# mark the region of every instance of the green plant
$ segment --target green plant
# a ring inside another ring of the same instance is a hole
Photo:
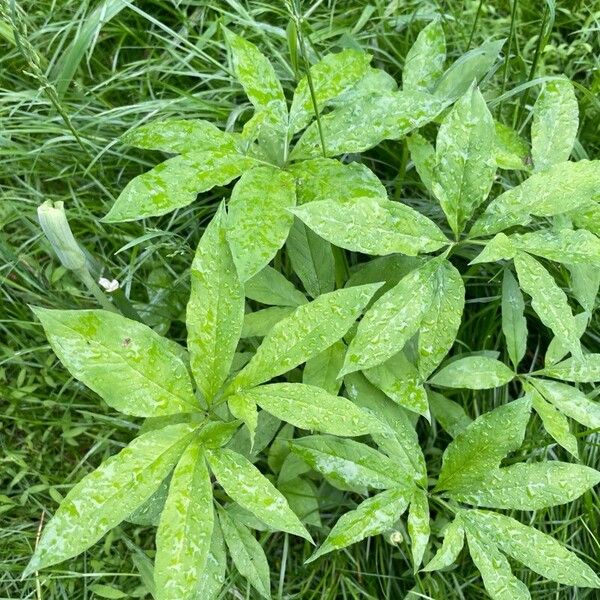
[[[527,161],[528,147],[516,132],[494,121],[473,79],[486,75],[502,46],[490,43],[470,52],[443,73],[445,54],[442,27],[436,21],[424,29],[407,58],[402,91],[360,53],[350,50],[323,58],[299,84],[289,115],[283,93],[267,60],[249,43],[227,32],[236,72],[256,110],[241,134],[226,133],[202,121],[170,121],[146,126],[127,135],[135,145],[181,153],[129,184],[107,217],[110,222],[163,214],[193,201],[198,193],[241,176],[226,210],[222,204],[201,239],[191,270],[187,351],[140,323],[111,312],[35,310],[57,355],[72,374],[121,412],[147,418],[141,436],[74,487],[46,527],[28,571],[55,564],[86,549],[120,521],[158,523],[155,581],[157,598],[212,597],[223,582],[225,543],[238,570],[263,597],[270,594],[266,557],[249,528],[285,531],[312,540],[305,526],[319,526],[319,500],[334,488],[360,495],[379,490],[341,518],[311,559],[395,527],[406,509],[414,570],[419,570],[429,546],[431,509],[448,520],[442,544],[423,569],[430,572],[449,566],[461,551],[465,538],[488,591],[493,598],[529,598],[526,586],[512,575],[506,554],[547,578],[569,585],[599,587],[600,580],[586,564],[558,542],[506,515],[479,508],[537,510],[576,499],[600,481],[599,472],[576,463],[537,460],[536,452],[522,448],[532,406],[557,442],[577,458],[577,441],[570,431],[567,416],[592,429],[599,427],[598,405],[578,389],[554,379],[586,384],[600,380],[600,356],[584,352],[580,340],[592,311],[598,287],[597,191],[600,178],[597,161],[568,162],[577,128],[577,108],[570,82],[557,78],[548,83],[536,103],[532,133],[533,174]],[[327,157],[364,151],[386,139],[398,139],[439,117],[436,147],[416,132],[405,142],[424,184],[438,200],[454,240],[435,222],[404,203],[391,201],[375,175],[359,163],[345,164]],[[491,269],[502,274],[502,322],[511,368],[489,352],[460,353],[445,361],[459,330],[466,297],[461,270]],[[471,422],[459,405],[431,388],[501,388],[518,397]],[[523,288],[535,312],[555,336],[548,347],[544,369],[517,371],[528,347]],[[420,416],[439,422],[454,439],[445,449],[441,465],[423,455],[415,426]],[[568,265],[570,293],[585,310],[574,316],[568,298],[536,256]],[[483,206],[492,190],[498,165],[524,173],[523,181]],[[269,479],[254,466],[259,453],[268,448]],[[522,232],[541,218],[552,218],[551,228]],[[366,263],[340,249],[381,257]],[[271,307],[244,313],[247,300]],[[283,273],[301,282],[312,302]],[[326,481],[317,493],[315,473]],[[297,435],[294,428],[325,435]],[[267,383],[284,374],[288,382]],[[305,126],[291,152],[287,149]],[[468,233],[464,229],[480,213]]]

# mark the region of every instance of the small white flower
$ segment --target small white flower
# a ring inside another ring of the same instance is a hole
[[[106,278],[102,277],[98,281],[99,285],[104,288],[108,292],[113,292],[117,290],[120,286],[119,282],[116,279],[110,280]]]

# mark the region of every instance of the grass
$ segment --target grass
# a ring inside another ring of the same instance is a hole
[[[186,269],[206,221],[227,189],[205,194],[194,204],[172,215],[133,224],[107,225],[99,222],[128,180],[157,162],[157,156],[122,146],[117,139],[127,130],[152,118],[171,116],[206,118],[231,129],[248,117],[250,107],[228,71],[219,23],[224,23],[262,47],[271,56],[288,92],[293,88],[297,73],[289,58],[286,31],[290,16],[283,2],[193,1],[157,0],[133,1],[0,0],[0,398],[3,416],[0,422],[0,599],[68,599],[148,597],[148,560],[153,548],[153,531],[126,523],[82,556],[22,582],[20,575],[34,547],[41,520],[47,519],[72,484],[127,442],[141,423],[116,415],[60,368],[27,304],[61,308],[89,308],[97,305],[85,287],[56,261],[37,224],[36,209],[44,200],[63,200],[75,235],[93,257],[95,274],[118,279],[130,299],[152,324],[177,339],[184,335],[179,315],[188,295]],[[563,72],[576,83],[582,122],[575,156],[596,158],[600,152],[600,8],[597,3],[573,0],[559,4],[554,15],[532,0],[481,2],[477,0],[428,2],[325,0],[302,6],[314,56],[353,43],[371,51],[375,62],[399,80],[405,53],[434,7],[443,15],[450,55],[454,57],[490,38],[509,38],[511,52],[485,89],[488,99],[503,98],[493,104],[496,117],[527,132],[531,104],[538,90],[527,82]],[[474,567],[463,551],[457,566],[438,575],[414,577],[407,564],[407,544],[381,536],[305,566],[310,549],[279,535],[264,539],[279,599],[430,598],[476,599],[487,597]],[[551,532],[594,566],[600,559],[598,494],[591,493],[572,504],[522,516],[544,531]],[[488,278],[468,280],[468,299],[479,311],[461,330],[461,342],[475,349],[495,349],[500,340],[499,299]],[[405,173],[401,143],[388,141],[364,157],[390,189],[429,209],[410,164]],[[535,599],[592,598],[594,592],[560,588],[515,565],[515,573],[528,584]],[[492,392],[458,396],[472,417],[504,401]],[[528,435],[528,452],[563,456],[534,420]],[[599,434],[580,438],[583,464],[600,463]],[[253,598],[243,581],[230,572],[224,598]],[[442,431],[427,436],[426,454],[434,460],[448,441]],[[584,342],[599,352],[600,324],[596,319]],[[338,497],[323,506],[330,523],[341,509]],[[548,343],[534,330],[530,342]]]

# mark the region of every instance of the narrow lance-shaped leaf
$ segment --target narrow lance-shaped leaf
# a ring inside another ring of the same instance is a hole
[[[219,510],[219,519],[225,540],[234,564],[239,573],[248,580],[251,585],[265,598],[270,598],[270,570],[264,550],[258,541],[245,525],[230,516],[225,510]]]
[[[464,545],[464,528],[459,514],[445,527],[442,545],[432,559],[422,570],[428,572],[442,569],[449,566],[455,562]]]
[[[483,579],[484,585],[492,600],[529,600],[531,596],[525,584],[515,577],[512,573],[510,565],[505,556],[500,552],[499,548],[486,537],[481,535],[476,527],[468,526],[466,530],[469,549],[472,558]]]
[[[108,459],[71,489],[52,518],[45,527],[35,552],[24,574],[28,574],[80,554],[125,519],[151,496],[176,463],[190,440],[194,427],[186,424],[177,424],[143,434],[132,442],[118,454]]]
[[[515,370],[525,354],[527,339],[527,323],[524,314],[524,300],[516,280],[510,271],[506,269],[503,276],[501,312],[502,316],[502,330],[505,337],[508,354]]]
[[[488,389],[505,385],[515,377],[514,371],[496,359],[484,356],[470,356],[452,361],[435,374],[430,380],[431,384],[443,387],[477,389]]]
[[[533,108],[533,120],[531,128],[532,148],[532,157],[536,171],[542,171],[552,165],[560,162],[567,161],[571,153],[577,135],[578,125],[578,105],[573,86],[566,77],[546,83]]]
[[[255,403],[268,412],[282,420],[302,429],[315,430],[340,436],[359,436],[378,430],[378,423],[368,413],[364,413],[350,401],[345,398],[333,395],[315,386],[297,383],[274,383],[260,386],[237,394]]]
[[[354,86],[365,74],[371,60],[371,56],[359,50],[348,48],[336,53],[328,54],[310,68],[312,86],[316,103],[316,109],[313,104],[313,100],[306,75],[301,79],[294,93],[289,120],[289,129],[291,134],[301,130],[314,118],[316,110],[317,114],[321,112],[328,102]]]
[[[578,334],[578,327],[568,302],[566,294],[561,289],[547,270],[536,260],[525,253],[520,253],[515,257],[514,262],[521,288],[531,297],[532,306],[542,322],[552,330],[554,334],[563,338],[575,356],[581,356],[581,347]]]
[[[131,221],[153,216],[159,216],[188,205],[194,201],[199,193],[207,191],[216,186],[225,185],[258,163],[255,159],[225,150],[191,152],[171,158],[145,173],[136,177],[128,183],[107,215],[103,218],[103,222],[116,222]]]
[[[414,571],[417,571],[421,563],[429,540],[430,532],[430,521],[429,506],[426,492],[420,489],[415,489],[411,501],[407,523],[408,530],[411,541],[411,550],[412,554]]]
[[[312,302],[299,307],[288,317],[278,322],[268,334],[252,359],[234,379],[230,386],[231,390],[252,387],[288,371],[320,352],[342,337],[348,330],[381,284],[372,284],[337,291],[322,295]]]
[[[124,143],[140,148],[158,150],[174,153],[185,153],[218,150],[225,150],[233,153],[237,151],[237,139],[235,135],[221,130],[208,121],[192,119],[168,119],[161,121],[154,121],[137,128],[127,133],[121,138]]]
[[[157,550],[154,575],[158,600],[179,600],[193,597],[198,582],[201,578],[210,550],[213,527],[213,512],[212,485],[202,450],[201,441],[197,439],[186,448],[175,469],[157,532]]]
[[[568,343],[567,345],[564,339],[554,336],[550,343],[548,345],[544,359],[544,364],[550,366],[562,360],[570,351]],[[590,315],[588,312],[583,312],[573,316],[577,323],[578,329],[577,333],[580,339],[585,332],[587,328]]]
[[[394,287],[378,299],[368,311],[359,324],[357,332],[348,349],[344,366],[340,375],[375,366],[384,362],[403,348],[406,343],[417,331],[427,310],[431,303],[434,291],[433,279],[440,261],[434,259],[407,275]]]
[[[244,310],[244,290],[239,280],[231,252],[228,245],[224,226],[225,212],[222,204],[205,232],[198,245],[191,269],[191,291],[186,314],[186,320],[191,367],[198,386],[209,403],[229,375],[233,358],[242,329]]]
[[[428,140],[418,133],[414,133],[405,139],[409,150],[412,161],[418,174],[426,189],[431,193],[433,188],[434,172],[436,157],[435,148]]]
[[[294,209],[293,213],[317,234],[337,246],[350,250],[376,255],[399,253],[413,256],[423,252],[432,252],[448,244],[449,240],[433,222],[407,205],[395,202],[373,198],[351,198],[351,202],[338,202],[326,200],[308,203]]]
[[[432,390],[428,390],[428,397],[431,413],[435,419],[450,436],[455,437],[465,429],[473,420],[466,414],[462,405]]]
[[[444,31],[440,19],[432,22],[420,31],[415,42],[407,53],[402,74],[403,87],[405,90],[430,91],[437,82],[443,71],[443,67],[446,56],[446,47]]]
[[[228,206],[228,228],[227,235],[241,281],[247,281],[267,265],[284,243],[293,221],[293,216],[287,211],[296,204],[294,179],[290,174],[274,167],[260,166],[244,174],[234,187]]]
[[[530,401],[526,396],[484,414],[473,422],[450,443],[444,452],[441,470],[435,490],[448,490],[453,491],[467,489],[493,469],[497,468],[506,454],[519,448],[522,444],[531,408]]]
[[[270,482],[247,458],[236,452],[225,448],[208,451],[207,456],[209,464],[219,483],[232,499],[252,513],[269,526],[311,540],[310,536],[297,517],[290,508],[284,497]]]
[[[461,322],[465,299],[465,287],[459,271],[448,261],[443,261],[435,276],[433,298],[431,303],[424,315],[420,326],[418,342],[418,367],[422,378],[426,379],[442,361],[453,345]]]
[[[537,373],[561,380],[582,383],[594,383],[600,381],[600,353],[595,353],[572,357],[554,365],[549,366]]]
[[[213,512],[213,520],[214,524],[210,548],[205,567],[198,581],[196,589],[196,597],[208,600],[214,600],[225,583],[225,579],[227,563],[227,559],[224,539],[217,519]]]
[[[463,230],[465,224],[489,194],[494,178],[496,167],[494,155],[495,139],[495,131],[493,119],[479,90],[474,85],[456,104],[442,123],[437,137],[436,150],[436,165],[434,170],[433,191],[439,200],[453,231],[457,234]]]
[[[470,510],[463,513],[465,518],[488,538],[498,545],[502,551],[542,576],[562,584],[583,587],[600,587],[600,579],[589,566],[582,561],[572,552],[551,537],[508,516],[486,511],[476,510]]]
[[[172,351],[167,341],[145,325],[111,312],[100,310],[65,311],[33,308],[34,312],[41,322],[53,350],[72,375],[101,396],[109,405],[123,413],[136,416],[159,416],[198,410],[198,404],[193,394],[191,382],[184,364]]]
[[[307,302],[306,297],[298,290],[294,286],[288,279],[278,271],[272,267],[266,266],[254,276],[245,282],[244,288],[246,297],[261,303],[269,305],[286,306],[296,307]]]
[[[338,378],[338,374],[343,365],[346,347],[343,341],[339,340],[317,355],[307,361],[303,371],[303,377],[302,382],[309,385],[317,386],[332,394],[337,395],[342,384],[342,380]]]
[[[311,556],[307,562],[312,562],[317,558],[331,551],[346,547],[368,537],[382,533],[393,526],[407,508],[409,500],[407,490],[403,488],[387,490],[362,502],[356,509],[345,514],[340,518],[321,547]]]
[[[234,418],[239,419],[244,422],[248,429],[250,437],[251,445],[253,445],[255,433],[258,422],[258,412],[256,403],[252,399],[241,394],[233,394],[227,398],[228,407]]]

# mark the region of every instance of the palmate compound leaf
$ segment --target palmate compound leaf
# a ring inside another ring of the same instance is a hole
[[[350,152],[361,152],[375,146],[384,139],[398,139],[433,120],[445,107],[448,103],[446,99],[433,96],[423,92],[408,91],[375,93],[361,98],[354,103],[349,103],[335,109],[320,119],[325,145],[325,155],[331,157]],[[295,160],[322,156],[321,138],[315,121],[306,130],[292,151],[291,158]]]
[[[482,536],[499,547],[501,551],[523,564],[533,571],[548,579],[567,585],[582,587],[600,587],[600,579],[589,566],[582,561],[572,552],[551,537],[508,516],[486,511],[472,509],[461,513],[463,520],[468,522],[470,529],[474,529]]]
[[[427,485],[427,474],[425,462],[416,431],[407,411],[393,402],[380,390],[371,384],[362,373],[352,373],[344,377],[346,392],[353,402],[364,409],[368,410],[381,423],[382,429],[381,433],[377,432],[370,433],[378,447],[397,463],[400,468],[421,485]]]
[[[341,489],[362,490],[369,488],[382,489],[397,487],[410,487],[413,481],[411,474],[404,471],[394,461],[378,451],[365,444],[348,439],[339,439],[333,436],[325,435],[316,435],[295,439],[291,445],[291,450],[312,468],[323,475],[332,484]]]
[[[376,175],[362,163],[356,162],[345,164],[336,159],[322,158],[315,158],[290,165],[289,172],[296,178],[297,204],[302,205],[310,202],[327,200],[342,203],[352,203],[354,198],[373,198],[379,200],[387,200],[387,191]]]
[[[159,216],[188,205],[194,201],[199,193],[207,191],[216,186],[225,185],[259,163],[256,159],[226,150],[192,151],[169,159],[143,174],[136,177],[128,183],[107,215],[103,218],[103,222],[118,222],[138,220],[149,216]]]
[[[469,488],[498,466],[506,454],[519,448],[523,441],[526,427],[530,417],[531,403],[529,397],[523,397],[482,415],[457,435],[444,452],[441,470],[436,487],[436,491],[447,491],[452,492]]]
[[[158,600],[183,600],[196,598],[195,590],[202,577],[209,554],[213,530],[213,503],[212,484],[204,456],[201,439],[196,438],[185,450],[174,471],[165,505],[159,523],[156,540],[157,549],[154,574]]]
[[[450,243],[435,223],[407,205],[397,202],[368,197],[370,198],[349,198],[344,202],[325,200],[307,203],[291,211],[321,237],[339,247],[372,255],[383,255],[398,253],[414,256],[423,252],[432,252]]]
[[[187,339],[191,368],[198,387],[202,392],[206,401],[210,402],[228,376],[236,348],[241,334],[244,315],[244,289],[238,277],[232,254],[226,239],[225,221],[226,215],[222,204],[199,242],[191,268],[191,291],[186,313]]]
[[[310,535],[289,506],[285,498],[273,485],[249,460],[237,452],[224,448],[207,451],[208,463],[218,482],[233,500],[249,511],[266,524],[274,529],[294,534],[311,541]]]
[[[493,119],[481,94],[477,87],[473,85],[457,102],[441,124],[436,143],[436,162],[433,174],[432,189],[439,201],[455,234],[459,234],[475,211],[488,196],[494,179],[496,169],[495,156],[495,129]]]
[[[420,31],[415,42],[407,53],[402,74],[403,90],[431,91],[442,74],[446,55],[446,45],[444,31],[440,20],[436,19],[429,24]]]
[[[515,377],[515,372],[500,361],[486,356],[470,356],[454,360],[435,374],[429,381],[432,385],[451,388],[484,389],[489,389],[505,385]]]
[[[258,541],[246,526],[229,515],[227,511],[219,509],[219,519],[225,540],[235,567],[263,597],[270,598],[270,570],[264,550]],[[204,599],[198,596],[198,600]]]
[[[40,308],[32,309],[41,322],[51,346],[61,361],[71,374],[101,396],[107,404],[123,413],[136,416],[159,416],[199,410],[199,405],[193,394],[191,383],[186,367],[180,358],[173,353],[167,341],[147,326],[114,313],[102,310],[52,310]]]
[[[183,153],[219,150],[234,153],[238,150],[238,139],[235,134],[224,132],[208,121],[192,119],[172,119],[151,122],[126,133],[121,139],[125,143],[139,148],[157,150],[178,154]]]
[[[380,429],[379,422],[368,413],[362,411],[355,404],[345,398],[333,395],[318,387],[297,383],[273,383],[240,392],[236,395],[257,404],[266,411],[280,419],[302,429],[318,431],[339,436],[361,436]]]
[[[244,173],[234,187],[228,205],[227,236],[240,279],[243,283],[254,276],[270,262],[286,240],[294,218],[289,211],[296,204],[295,181],[290,174],[275,167],[261,166]]]
[[[311,562],[323,555],[334,550],[341,549],[371,536],[377,535],[391,528],[404,512],[409,504],[411,493],[410,488],[401,487],[386,490],[364,501],[354,510],[346,513],[336,523],[326,540],[306,562]]]
[[[298,307],[291,315],[278,322],[271,330],[249,363],[235,376],[229,387],[229,391],[237,391],[255,386],[288,371],[324,350],[345,335],[381,284],[380,283],[339,290],[319,296],[316,300]]]
[[[289,122],[289,133],[293,134],[306,127],[315,116],[315,111],[321,112],[328,102],[349,90],[365,75],[372,57],[364,52],[350,48],[346,48],[339,52],[327,54],[317,63],[310,68],[310,72],[316,108],[313,103],[313,99],[306,75],[301,79],[295,91],[290,111]]]
[[[533,119],[531,128],[532,150],[532,155],[535,171],[542,171],[554,164],[567,161],[572,151],[576,139],[579,121],[578,116],[578,105],[573,86],[566,77],[547,82],[535,103],[533,109]]]
[[[581,357],[581,346],[578,333],[579,328],[568,302],[567,296],[557,284],[552,276],[536,259],[525,253],[519,253],[513,258],[520,286],[531,298],[532,307],[543,323],[553,331],[554,335],[561,337],[568,346],[574,356]]]
[[[367,312],[359,324],[356,335],[350,344],[340,376],[381,364],[401,350],[409,339],[417,332],[433,299],[435,275],[441,263],[440,259],[432,259],[419,268],[402,278],[398,284],[379,298]]]
[[[23,576],[43,568],[63,561],[79,554],[96,542],[111,529],[123,521],[150,497],[175,465],[192,438],[194,426],[185,424],[176,424],[143,434],[134,440],[118,454],[108,459],[71,489],[52,518],[45,527],[35,552]]]
[[[467,486],[461,487],[459,491],[449,492],[450,497],[462,503],[491,508],[525,510],[537,510],[571,502],[600,482],[600,473],[594,469],[581,465],[554,461],[528,464],[520,463],[508,467],[491,470],[478,481],[474,481]]]
[[[501,311],[502,317],[502,329],[506,342],[507,351],[514,368],[517,369],[518,365],[525,355],[527,339],[527,323],[524,314],[525,306],[523,296],[520,290],[517,282],[510,270],[505,269],[503,276],[502,289]]]
[[[567,213],[589,205],[599,195],[600,183],[600,161],[583,160],[576,162],[565,162],[554,165],[542,172],[534,174],[519,185],[500,195],[489,204],[484,213],[474,224],[469,234],[473,237],[493,234],[515,225],[526,225],[531,221],[533,216],[546,217]]]

